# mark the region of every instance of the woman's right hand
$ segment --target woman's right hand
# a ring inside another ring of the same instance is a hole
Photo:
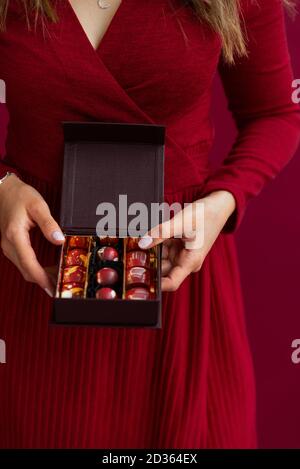
[[[38,261],[35,253],[31,245],[29,232],[33,227],[38,226],[48,241],[56,245],[60,245],[64,243],[65,238],[59,226],[51,215],[49,207],[38,191],[23,182],[15,175],[10,175],[0,186],[0,219],[1,247],[5,256],[13,262],[19,270],[26,281],[37,283],[42,288],[52,297],[54,291],[53,284],[50,276]]]

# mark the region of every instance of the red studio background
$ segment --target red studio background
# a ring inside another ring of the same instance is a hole
[[[300,149],[295,157],[278,177],[264,189],[260,196],[250,202],[245,218],[236,236],[238,244],[241,271],[249,334],[253,353],[257,384],[257,413],[260,448],[300,448],[300,407],[298,398],[300,391],[300,365],[293,364],[291,360],[291,342],[300,337],[300,221],[298,201],[300,201]],[[226,108],[226,103],[220,82],[216,78],[213,107],[216,130],[216,141],[212,156],[213,160],[217,162],[225,156],[234,138],[235,132],[231,117]],[[300,16],[294,22],[287,20],[289,44],[296,78],[300,78]],[[5,134],[8,116],[4,105],[0,103],[0,153],[4,153]]]

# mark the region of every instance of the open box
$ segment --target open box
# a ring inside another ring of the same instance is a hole
[[[147,222],[139,227],[142,235],[159,221],[151,218],[151,203],[163,203],[164,154],[165,127],[160,125],[99,122],[63,122],[65,142],[60,225],[68,241],[72,237],[88,237],[94,249],[102,234],[99,230],[99,221],[103,215],[103,205],[99,208],[99,204],[107,203],[115,207],[116,221],[116,232],[107,230],[108,226],[103,236],[119,237],[118,247],[123,264],[122,291],[117,298],[112,300],[87,297],[88,280],[85,280],[85,290],[84,297],[61,298],[63,271],[65,267],[67,243],[62,247],[54,306],[53,323],[75,325],[149,327],[161,328],[161,248],[152,249],[151,268],[154,273],[151,298],[142,300],[126,299],[126,284],[125,279],[127,239],[131,233],[129,227],[136,215],[125,209],[141,201],[147,209]],[[92,252],[92,247],[88,253],[87,274],[88,278]],[[124,204],[125,198],[127,203],[126,208]]]

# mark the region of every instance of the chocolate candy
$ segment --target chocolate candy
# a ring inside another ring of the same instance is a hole
[[[84,291],[83,285],[74,282],[72,283],[63,284],[61,293],[61,297],[64,298],[73,298],[83,297]]]
[[[99,299],[105,299],[109,300],[117,298],[117,296],[116,291],[111,288],[107,287],[105,287],[98,289],[96,292],[96,298]]]
[[[129,289],[126,293],[126,299],[135,300],[148,300],[150,297],[150,293],[148,289],[140,287],[136,287],[138,288],[133,288]]]
[[[105,261],[118,261],[118,252],[115,248],[108,246],[107,246],[100,248],[97,252],[97,254],[100,260]]]
[[[63,283],[84,283],[86,275],[86,269],[80,266],[73,266],[71,267],[67,267],[64,269],[63,276]]]
[[[100,244],[103,246],[114,246],[118,243],[118,239],[117,237],[101,236],[100,235],[99,240]]]
[[[126,246],[127,251],[137,250],[140,249],[138,243],[138,241],[141,239],[136,237],[136,238],[131,237],[127,239],[127,243]]]
[[[103,267],[97,272],[96,276],[98,284],[102,285],[103,286],[107,286],[116,284],[118,280],[118,274],[116,270],[112,268],[107,267]]]
[[[83,249],[76,249],[78,248],[69,250],[66,256],[66,263],[65,261],[66,266],[81,266],[86,267],[87,265],[87,255],[85,250]]]
[[[150,287],[150,274],[149,270],[144,268],[145,267],[133,267],[129,269],[128,269],[126,273],[126,286],[127,288],[136,287]]]
[[[127,268],[136,267],[142,267],[149,268],[150,266],[150,257],[148,252],[144,251],[132,251],[127,253],[126,262]]]
[[[69,240],[69,248],[79,248],[88,249],[89,243],[89,237],[79,236],[71,236]]]

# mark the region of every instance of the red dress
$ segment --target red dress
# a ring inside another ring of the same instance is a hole
[[[48,326],[53,302],[39,287],[25,282],[12,264],[1,255],[0,309],[0,337],[6,341],[8,363],[0,366],[0,447],[5,448],[106,448],[247,448],[256,446],[255,415],[255,387],[247,337],[233,234],[240,222],[248,199],[258,193],[266,182],[275,176],[294,154],[299,139],[300,127],[299,108],[291,102],[292,73],[287,48],[282,7],[279,0],[241,1],[249,40],[249,56],[238,61],[235,67],[226,66],[220,59],[221,47],[219,36],[196,19],[192,9],[181,1],[158,1],[123,0],[98,49],[93,49],[68,1],[56,1],[60,22],[48,25],[43,35],[41,27],[28,31],[19,2],[12,1],[8,13],[7,31],[0,34],[0,78],[5,80],[10,119],[4,160],[1,166],[1,175],[9,168],[15,168],[24,180],[39,190],[46,199],[54,215],[58,218],[63,147],[61,120],[155,123],[167,125],[165,195],[166,201],[190,202],[216,189],[228,189],[236,197],[237,209],[208,255],[200,272],[189,276],[175,293],[164,294],[162,330],[152,330]],[[215,172],[210,169],[208,158],[213,139],[213,126],[209,115],[212,82],[218,66],[239,131],[236,143],[221,168]],[[53,265],[57,251],[36,231],[33,235],[33,242],[42,265]]]

